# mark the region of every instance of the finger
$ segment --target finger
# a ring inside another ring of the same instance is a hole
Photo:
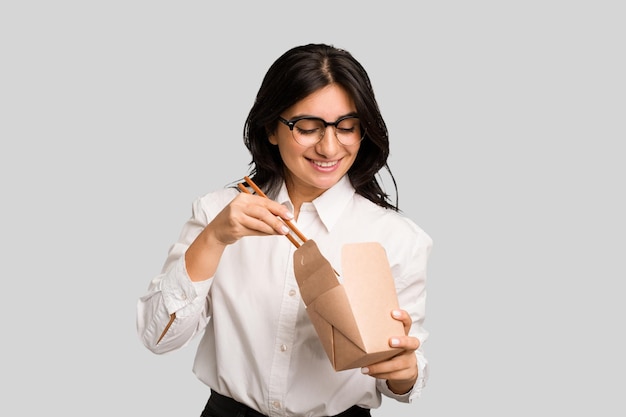
[[[391,337],[389,340],[389,346],[392,347],[402,349],[406,351],[414,351],[418,349],[420,345],[420,341],[416,337],[408,336],[402,336],[400,337]]]
[[[388,360],[369,365],[366,367],[360,369],[362,373],[381,379],[396,379],[396,380],[412,378],[416,373],[417,363],[415,356],[412,352],[404,352]]]
[[[255,197],[259,201],[270,211],[275,215],[280,217],[286,220],[293,220],[294,216],[285,206],[274,201],[268,198],[264,195],[257,195],[253,197]],[[252,195],[248,189],[241,183],[237,186],[244,194]]]
[[[233,217],[233,223],[238,224],[245,229],[245,234],[250,235],[263,235],[286,234],[288,230],[282,221],[277,217],[268,212],[266,209],[256,206],[251,206],[246,208],[244,212],[239,213],[238,215]]]
[[[265,198],[257,196],[240,194],[231,204],[233,221],[240,224],[247,229],[247,234],[264,235],[282,234],[283,235],[289,233],[289,229],[281,217],[275,213],[278,212],[285,217],[293,217],[286,207]]]
[[[273,229],[279,234],[287,234],[290,232],[289,223],[294,217],[293,213],[285,206],[267,198],[261,197],[262,199],[260,203],[274,218],[269,217],[265,215],[260,219],[273,226]]]
[[[286,221],[279,216],[273,213],[266,209],[257,212],[255,218],[263,222],[268,225],[273,229],[272,234],[276,233],[285,235],[289,233],[290,231]]]
[[[242,226],[246,228],[248,235],[267,235],[284,234],[288,233],[288,228],[277,218],[273,216],[270,216],[269,220],[265,219],[259,219],[253,216],[249,216],[241,222]]]
[[[404,310],[398,309],[390,311],[393,318],[403,323],[404,330],[406,335],[408,335],[412,324],[412,320],[408,313]]]

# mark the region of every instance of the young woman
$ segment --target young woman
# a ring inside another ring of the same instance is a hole
[[[432,244],[431,238],[393,204],[377,180],[377,173],[387,166],[389,150],[388,132],[365,69],[349,52],[325,44],[310,44],[289,49],[269,68],[244,126],[244,141],[251,154],[250,177],[270,198],[241,192],[235,186],[209,193],[193,203],[191,218],[184,225],[178,241],[172,246],[161,273],[151,281],[147,293],[138,301],[137,322],[139,336],[147,349],[160,354],[181,348],[197,335],[202,334],[194,364],[194,374],[212,390],[202,416],[268,415],[295,416],[365,416],[381,404],[382,395],[408,403],[419,396],[427,378],[427,365],[421,347],[428,334],[424,328],[427,260]],[[296,248],[283,236],[289,232],[284,221],[293,221],[306,237],[313,240],[333,266],[340,265],[340,249],[346,243],[379,241],[387,253],[401,309],[388,312],[404,326],[405,332],[389,339],[388,345],[402,350],[393,358],[358,369],[334,370],[309,319],[294,276],[293,253]]]

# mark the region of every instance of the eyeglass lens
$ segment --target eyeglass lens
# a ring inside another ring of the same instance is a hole
[[[322,139],[325,133],[326,127],[323,121],[319,119],[302,119],[296,122],[292,131],[295,140],[299,143],[305,145],[311,145],[316,143]],[[358,143],[362,138],[359,119],[355,117],[352,117],[341,120],[336,126],[333,126],[337,138],[343,145],[352,145]]]

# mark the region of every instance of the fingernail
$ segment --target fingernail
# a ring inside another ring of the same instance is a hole
[[[289,212],[287,212],[285,216],[287,219],[292,220],[294,217],[293,213]]]
[[[289,228],[287,226],[283,225],[281,228],[281,229],[285,234],[289,232]]]
[[[363,374],[369,374],[369,368],[365,367],[361,368],[362,375]]]
[[[392,316],[396,318],[400,318],[401,316],[401,312],[398,310],[393,310],[392,312]]]
[[[395,338],[392,338],[390,341],[390,345],[393,346],[398,346],[400,343],[399,339]]]

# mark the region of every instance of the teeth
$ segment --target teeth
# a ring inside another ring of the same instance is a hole
[[[337,161],[325,162],[318,161],[314,161],[314,162],[317,166],[324,167],[329,167],[333,166],[337,164]]]

